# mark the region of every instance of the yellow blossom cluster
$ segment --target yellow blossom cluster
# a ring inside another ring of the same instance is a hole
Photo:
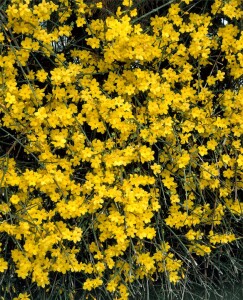
[[[229,231],[224,225],[242,216],[243,162],[243,88],[242,84],[243,66],[243,35],[237,23],[243,16],[241,0],[213,1],[208,13],[193,12],[193,1],[172,1],[166,14],[153,16],[148,27],[142,24],[132,1],[123,1],[114,14],[98,18],[92,18],[102,7],[102,2],[92,1],[10,0],[1,19],[0,38],[0,126],[1,140],[5,137],[13,141],[0,158],[0,231],[2,244],[0,248],[0,273],[14,267],[17,277],[24,279],[30,278],[38,287],[49,288],[53,274],[78,273],[82,281],[81,288],[89,292],[102,286],[116,299],[125,300],[130,296],[129,284],[143,278],[153,279],[158,272],[164,274],[174,284],[184,278],[185,267],[182,257],[176,254],[171,236],[173,232],[183,237],[182,241],[192,257],[209,255],[219,247],[239,238],[233,227]],[[81,34],[82,45],[74,44],[73,30],[78,28]],[[23,291],[16,299],[29,299],[27,291]],[[5,257],[4,242],[14,240],[7,248],[9,252]]]

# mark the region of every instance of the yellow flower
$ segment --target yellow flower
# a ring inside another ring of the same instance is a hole
[[[92,47],[90,48],[96,49],[94,48],[99,48],[100,44],[100,42],[98,38],[94,37],[92,38],[87,38],[86,40],[88,45]]]
[[[0,32],[0,42],[2,43],[3,42],[5,38],[2,32]]]
[[[114,279],[110,281],[109,282],[107,285],[107,290],[111,292],[115,292],[117,288],[118,284],[117,280],[118,281],[119,280]]]
[[[218,143],[214,140],[212,139],[213,140],[209,140],[207,143],[207,149],[210,150],[215,150],[216,147]]]
[[[0,257],[0,273],[1,273],[8,269],[8,264],[4,259]]]
[[[141,146],[139,149],[140,154],[140,158],[142,163],[153,160],[154,158],[154,151],[153,151],[149,148],[146,146]]]
[[[11,195],[10,201],[14,204],[18,204],[20,201],[21,200],[18,195],[13,195],[12,197]]]
[[[76,21],[77,27],[83,27],[83,26],[86,22],[85,18],[83,17],[81,17],[79,16]]]
[[[220,71],[218,71],[216,76],[217,80],[222,81],[223,80],[225,76],[225,72],[223,72],[219,70]]]
[[[122,5],[125,6],[132,6],[133,2],[132,0],[123,0]]]
[[[203,156],[207,155],[207,148],[203,145],[198,147],[199,153],[202,157]]]
[[[42,68],[42,70],[38,70],[36,73],[36,75],[37,79],[41,82],[45,82],[46,79],[48,75],[47,71],[46,73]]]
[[[182,155],[177,162],[177,163],[179,167],[179,168],[183,168],[187,166],[189,164],[190,158],[190,157],[189,153],[185,152],[183,152]]]
[[[9,105],[10,105],[16,102],[16,97],[8,92],[6,96],[5,100],[8,104]]]
[[[14,297],[13,300],[30,300],[30,295],[26,293],[21,293],[17,296],[19,297]]]
[[[151,168],[153,171],[153,172],[155,175],[160,174],[161,170],[161,166],[155,163],[155,164],[152,165]]]
[[[82,236],[82,230],[80,228],[76,227],[71,234],[71,238],[74,242],[75,243],[81,240]]]

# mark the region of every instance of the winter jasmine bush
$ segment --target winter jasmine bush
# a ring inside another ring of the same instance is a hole
[[[243,65],[242,5],[240,0],[212,1],[157,1],[155,7],[143,12],[138,1],[125,0],[114,3],[92,1],[4,0],[0,12],[0,86],[1,139],[0,176],[1,187],[0,212],[0,247],[1,296],[5,299],[45,299],[81,299],[125,299],[138,296],[138,286],[143,286],[145,282],[159,282],[172,292],[174,286],[185,286],[194,280],[208,285],[225,267],[230,277],[236,278],[241,266],[238,259],[242,245],[243,144],[243,89],[242,85]]]

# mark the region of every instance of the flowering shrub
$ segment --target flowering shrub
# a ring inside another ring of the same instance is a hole
[[[212,1],[198,9],[193,0],[170,1],[143,15],[138,12],[137,1],[125,0],[116,6],[114,13],[101,14],[102,2],[75,0],[48,1],[12,0],[5,1],[1,10],[0,47],[1,88],[0,92],[1,134],[0,180],[1,184],[0,217],[1,246],[0,265],[3,281],[1,293],[12,299],[27,299],[40,290],[50,297],[57,293],[68,293],[70,299],[77,297],[80,289],[87,296],[104,291],[113,299],[127,299],[135,294],[133,286],[144,279],[165,281],[175,285],[194,273],[201,274],[201,264],[214,267],[214,256],[241,243],[240,226],[242,219],[243,160],[243,89],[242,85],[243,65],[243,37],[240,22],[243,12],[240,0]],[[8,287],[9,276],[16,276],[25,283],[20,287],[17,280]]]

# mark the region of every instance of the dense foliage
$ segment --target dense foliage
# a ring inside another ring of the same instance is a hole
[[[0,166],[0,251],[0,295],[5,299],[79,299],[83,297],[124,300],[130,297],[142,297],[142,290],[152,282],[159,282],[163,288],[172,291],[174,285],[190,288],[186,285],[196,281],[206,286],[223,278],[221,274],[235,281],[242,267],[242,248],[243,130],[243,38],[242,29],[243,10],[241,0],[190,1],[133,1],[35,0],[2,0],[0,15]]]

